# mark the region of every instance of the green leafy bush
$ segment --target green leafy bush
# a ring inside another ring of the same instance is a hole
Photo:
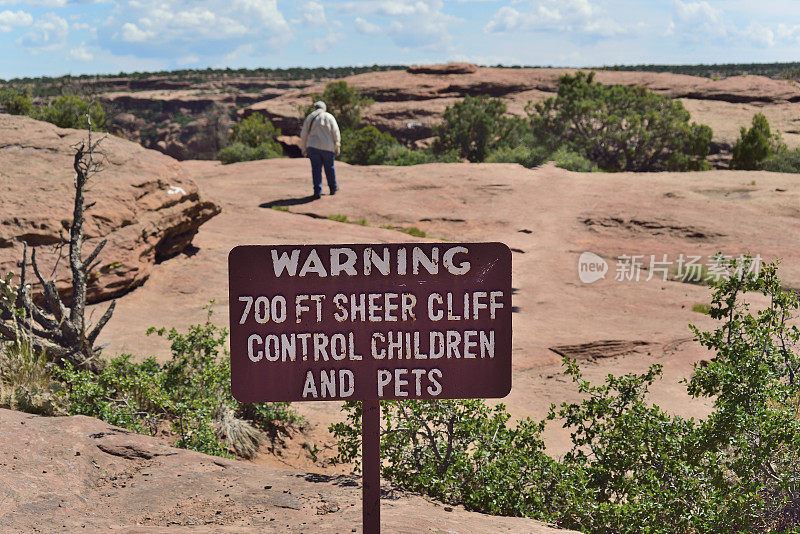
[[[429,149],[410,149],[398,143],[389,147],[386,153],[386,159],[382,164],[396,166],[407,166],[432,163],[456,163],[460,161],[456,152],[452,151],[439,154],[435,154]]]
[[[712,130],[708,126],[690,122],[690,116],[679,100],[672,100],[648,91],[645,87],[607,86],[594,81],[594,73],[579,72],[574,75],[565,75],[560,78],[557,96],[534,105],[529,103],[526,110],[530,118],[533,137],[552,152],[563,146],[589,160],[605,171],[680,171],[709,169],[710,165],[705,159],[709,152]]]
[[[576,152],[569,150],[566,146],[562,146],[553,153],[549,159],[553,161],[557,167],[576,172],[595,172],[599,170],[598,166],[588,159]]]
[[[92,128],[96,131],[104,131],[106,127],[105,112],[99,102],[73,95],[62,95],[54,99],[46,106],[33,110],[31,116],[36,119],[52,123],[62,128],[88,129],[87,114],[91,118]]]
[[[741,126],[739,138],[733,147],[730,169],[756,170],[761,168],[761,163],[771,156],[785,151],[786,147],[778,133],[772,134],[767,118],[761,113],[757,113],[753,117],[750,129]]]
[[[151,328],[148,333],[166,336],[171,342],[172,359],[161,365],[153,357],[137,363],[128,354],[113,359],[99,375],[67,365],[56,371],[57,378],[63,382],[69,413],[88,415],[137,432],[153,435],[166,423],[178,437],[175,445],[210,454],[225,456],[235,453],[245,457],[252,457],[267,437],[275,439],[302,421],[285,403],[241,404],[230,395],[230,366],[226,351],[227,331],[214,326],[209,319],[205,324],[191,326],[186,334],[171,330]]]
[[[33,100],[27,92],[19,91],[12,87],[4,87],[0,89],[0,105],[6,113],[14,115],[27,115],[31,114],[33,107]]]
[[[506,116],[507,109],[504,102],[497,98],[477,97],[467,96],[464,100],[445,109],[442,122],[433,128],[433,133],[437,138],[431,147],[434,153],[446,153],[454,150],[460,157],[473,162],[483,162],[492,151],[508,145],[511,138],[519,122]]]
[[[280,146],[275,140],[276,137],[282,135],[280,129],[274,127],[272,123],[262,115],[258,113],[254,113],[234,125],[228,141],[232,143],[240,143],[253,148],[261,146],[263,144],[270,144],[280,150]]]
[[[261,114],[254,113],[233,126],[232,132],[228,140],[230,144],[218,152],[217,157],[224,164],[246,161],[250,161],[282,157],[282,148],[275,138],[281,134],[280,129],[275,128],[273,124]]]
[[[450,503],[463,504],[469,508],[495,514],[520,515],[522,511],[537,507],[552,497],[547,484],[528,484],[532,480],[551,480],[558,465],[544,454],[544,445],[540,435],[542,424],[527,420],[508,425],[510,417],[502,404],[490,409],[483,400],[455,400],[451,401],[402,401],[382,402],[381,456],[384,463],[382,476],[412,491],[419,491]],[[345,403],[346,421],[331,425],[330,430],[338,439],[338,461],[352,462],[361,457],[361,403]]]
[[[546,148],[532,144],[520,145],[513,147],[504,146],[496,149],[489,154],[485,160],[488,163],[517,163],[525,167],[530,168],[536,167],[548,160],[549,152]]]
[[[770,156],[763,161],[760,166],[763,170],[774,172],[789,173],[800,173],[800,150],[796,149],[792,150],[784,150]]]
[[[351,87],[344,81],[334,81],[327,84],[322,94],[311,94],[311,105],[299,109],[304,116],[313,111],[313,102],[321,100],[325,102],[327,111],[335,117],[341,129],[357,129],[361,123],[361,112],[372,104],[372,99],[362,96],[359,91]]]
[[[346,129],[342,131],[342,145],[340,159],[345,162],[356,165],[383,165],[404,166],[439,162],[444,163],[460,161],[454,151],[440,154],[435,154],[429,150],[420,149],[412,150],[404,146],[388,132],[381,132],[373,126],[367,126],[358,130]]]
[[[571,435],[572,447],[561,459],[546,456],[540,435],[545,423],[525,420],[512,425],[503,407],[488,408],[483,401],[410,401],[382,403],[382,474],[401,486],[484,512],[532,517],[586,532],[625,533],[682,533],[797,532],[800,527],[800,397],[800,357],[794,352],[800,333],[793,321],[800,306],[796,292],[783,289],[774,263],[755,270],[749,258],[724,263],[729,275],[711,283],[714,293],[707,313],[721,323],[710,332],[691,327],[697,340],[715,356],[696,365],[687,386],[688,394],[713,400],[713,412],[704,420],[686,419],[669,414],[646,400],[648,390],[661,374],[661,365],[652,365],[646,372],[607,377],[599,386],[585,380],[576,362],[565,357],[566,374],[572,378],[583,400],[551,407],[547,421],[560,421]],[[338,461],[351,461],[359,456],[360,405],[347,403],[345,421],[330,426],[338,441]],[[753,312],[751,302],[759,303]]]
[[[240,162],[277,158],[282,157],[282,153],[279,144],[277,150],[273,143],[265,143],[255,147],[248,146],[241,143],[234,143],[219,151],[217,155],[219,161],[225,164]]]
[[[340,159],[348,163],[358,165],[380,165],[386,162],[389,152],[394,147],[400,143],[387,132],[383,133],[373,126],[367,126],[358,130],[352,130],[348,129],[343,131]]]

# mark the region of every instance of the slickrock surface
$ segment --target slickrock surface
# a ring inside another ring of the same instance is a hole
[[[199,227],[220,212],[216,204],[202,198],[195,183],[173,159],[125,140],[109,135],[102,142],[97,157],[103,161],[104,170],[91,179],[86,195],[87,203],[84,252],[87,256],[102,238],[109,242],[100,255],[101,263],[91,276],[89,300],[96,301],[120,295],[142,284],[147,279],[155,262],[172,257],[190,245]],[[59,128],[51,124],[23,117],[0,114],[0,272],[18,271],[18,263],[22,256],[21,240],[36,248],[40,262],[50,273],[54,260],[53,245],[59,242],[60,233],[68,238],[67,229],[72,219],[73,199],[73,145],[86,138],[86,132]],[[61,259],[56,272],[59,289],[69,288],[68,260]]]
[[[157,266],[147,284],[121,301],[101,340],[111,342],[106,354],[169,357],[169,342],[142,335],[149,326],[185,327],[205,320],[203,305],[216,298],[214,321],[227,325],[227,253],[237,244],[337,243],[415,241],[420,239],[381,226],[421,228],[433,240],[506,242],[513,250],[514,359],[513,391],[504,401],[514,416],[544,417],[551,402],[579,399],[574,387],[561,373],[560,352],[584,359],[587,377],[598,382],[608,373],[642,372],[652,363],[663,363],[665,376],[652,391],[655,403],[686,416],[703,416],[709,404],[689,398],[679,380],[689,375],[691,363],[710,356],[691,340],[689,322],[710,329],[715,321],[692,310],[693,305],[711,301],[708,287],[668,280],[657,269],[648,282],[651,257],[660,262],[665,253],[675,269],[680,256],[701,255],[705,264],[716,251],[735,256],[748,251],[766,258],[783,257],[782,276],[787,286],[800,288],[800,251],[791,237],[800,231],[800,187],[797,176],[762,172],[709,171],[700,173],[604,174],[571,173],[548,165],[531,171],[512,164],[437,164],[409,167],[358,167],[337,163],[341,191],[311,202],[310,169],[307,160],[280,159],[223,166],[210,162],[185,162],[181,164],[209,196],[222,204],[223,213],[202,227],[195,240],[196,254],[180,256]],[[326,425],[341,418],[337,403],[297,403],[297,407],[319,431],[310,438],[321,444],[331,441]],[[609,262],[606,278],[587,285],[578,278],[578,258],[587,250]],[[616,281],[618,256],[641,255],[640,281]],[[548,445],[553,452],[563,452],[569,436],[552,423],[548,428]],[[327,220],[328,215],[347,215],[352,222],[365,218],[370,227]],[[288,214],[265,206],[286,206]]]
[[[115,532],[119,534],[186,533],[213,533],[300,532],[341,533],[361,530],[360,478],[346,476],[334,476],[272,468],[245,462],[214,457],[171,447],[157,439],[132,433],[85,416],[48,418],[0,409],[0,472],[0,532]],[[435,503],[386,487],[382,505],[382,529],[392,533],[520,533],[543,534],[565,532],[532,520],[489,516]]]

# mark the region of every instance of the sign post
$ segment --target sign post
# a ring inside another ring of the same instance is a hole
[[[362,404],[362,512],[363,533],[367,534],[380,533],[380,405],[378,400],[364,400]]]
[[[240,402],[315,401],[362,401],[363,532],[380,532],[380,400],[480,398],[502,398],[511,389],[511,252],[503,243],[400,243],[386,244],[238,246],[229,253],[229,282],[231,341],[231,390]]]

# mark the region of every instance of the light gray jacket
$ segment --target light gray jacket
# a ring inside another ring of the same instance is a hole
[[[338,155],[341,142],[341,137],[339,128],[335,118],[323,109],[317,109],[306,117],[301,132],[301,149],[305,155],[307,147],[313,147],[322,150],[331,151]]]

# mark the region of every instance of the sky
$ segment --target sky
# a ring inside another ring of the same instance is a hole
[[[666,64],[733,63],[800,61],[800,0],[451,0],[314,0],[302,1],[252,0],[0,0],[0,79],[30,76],[108,73],[215,67],[303,67],[390,64],[412,64],[465,61],[486,65],[592,66],[651,63]]]

